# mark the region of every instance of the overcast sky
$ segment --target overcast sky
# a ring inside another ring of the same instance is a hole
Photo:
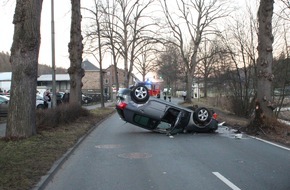
[[[55,45],[56,49],[55,54],[56,62],[56,66],[60,67],[69,68],[68,46],[70,34],[71,0],[54,0],[55,13],[54,17],[55,21]],[[7,0],[1,0],[0,7],[0,23],[1,27],[0,34],[0,51],[9,52],[10,54],[10,48],[11,48],[14,30],[14,25],[12,24],[15,6],[15,1],[10,0],[6,3]],[[42,64],[51,65],[51,0],[44,0],[42,10],[41,33],[41,43],[39,59],[39,63]]]

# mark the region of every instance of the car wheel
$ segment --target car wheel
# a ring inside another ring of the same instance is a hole
[[[133,88],[131,92],[131,96],[132,100],[136,103],[144,103],[148,101],[149,97],[149,95],[147,87],[146,87],[142,85],[138,85]]]
[[[37,107],[37,109],[45,109],[45,106],[43,104],[39,104]]]
[[[202,124],[204,124],[210,121],[211,117],[211,113],[210,112],[207,108],[201,107],[199,108],[197,108],[194,112],[193,118],[195,122]]]

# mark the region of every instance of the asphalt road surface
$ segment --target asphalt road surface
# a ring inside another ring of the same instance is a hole
[[[236,190],[240,189],[249,190],[290,190],[290,153],[289,149],[284,149],[243,135],[241,139],[235,138],[235,134],[225,128],[221,128],[217,134],[181,134],[177,135],[172,138],[165,135],[144,130],[120,120],[117,114],[114,114],[95,129],[78,147],[57,172],[44,189],[49,190],[160,190],[223,190],[232,189]]]

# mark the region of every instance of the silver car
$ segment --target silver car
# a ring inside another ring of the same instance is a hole
[[[0,96],[0,116],[7,116],[8,113],[9,99],[7,96],[1,95]]]
[[[204,107],[197,108],[194,110],[183,107],[170,102],[165,101],[161,99],[155,97],[149,96],[148,90],[146,86],[142,85],[138,85],[130,89],[123,89],[118,92],[117,97],[116,109],[120,117],[125,121],[140,127],[146,129],[159,132],[163,132],[169,135],[184,132],[213,132],[217,130],[218,126],[217,119],[213,118],[214,112]]]
[[[2,95],[0,95],[0,116],[2,117],[6,117],[8,114],[8,110],[10,98],[6,96]],[[36,95],[36,108],[39,109],[44,109],[45,107],[43,98],[39,95]]]

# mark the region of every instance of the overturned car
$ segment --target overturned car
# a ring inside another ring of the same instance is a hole
[[[165,101],[149,95],[147,87],[143,85],[137,85],[130,89],[123,89],[118,92],[117,97],[116,109],[121,119],[132,124],[148,130],[165,133],[168,135],[172,135],[183,132],[213,132],[217,130],[218,126],[217,120],[213,117],[214,113],[208,109],[204,107],[199,107],[194,110],[179,106],[173,103]]]

